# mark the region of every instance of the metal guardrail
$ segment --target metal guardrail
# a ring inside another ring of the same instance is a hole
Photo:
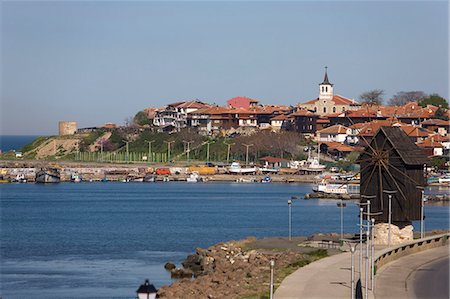
[[[386,264],[399,258],[415,253],[423,251],[429,249],[447,245],[450,236],[450,232],[445,234],[437,235],[415,240],[407,243],[401,244],[397,246],[384,249],[375,256],[374,264],[375,272]]]

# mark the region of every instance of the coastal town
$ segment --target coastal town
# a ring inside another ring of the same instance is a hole
[[[358,155],[383,126],[400,128],[431,160],[430,171],[445,177],[450,146],[448,103],[437,95],[428,96],[421,92],[401,92],[389,102],[393,105],[381,105],[380,98],[382,91],[367,92],[364,104],[335,93],[326,68],[323,81],[318,85],[318,98],[294,106],[272,105],[261,104],[256,100],[246,97],[236,97],[228,100],[226,106],[213,105],[198,100],[172,103],[160,108],[146,108],[136,114],[130,122],[123,126],[110,123],[98,127],[78,128],[76,121],[60,121],[59,126],[59,136],[42,137],[20,150],[4,153],[1,157],[10,163],[27,160],[56,163],[75,162],[75,166],[67,167],[63,173],[63,180],[70,181],[74,175],[89,180],[126,180],[130,181],[149,180],[190,180],[198,181],[202,176],[204,180],[249,181],[271,180],[285,182],[315,182],[323,172],[354,172]],[[36,162],[27,162],[25,168],[2,168],[3,179],[32,181],[36,174]],[[76,162],[99,163],[97,167],[90,165],[76,165]],[[101,166],[106,163],[118,165]],[[247,173],[254,176],[241,177]],[[435,175],[431,179],[438,183]]]
[[[0,298],[57,299],[61,298],[276,299],[313,298],[371,299],[404,298],[449,298],[450,250],[450,111],[448,49],[449,2],[441,1],[1,1],[1,36],[0,209]]]

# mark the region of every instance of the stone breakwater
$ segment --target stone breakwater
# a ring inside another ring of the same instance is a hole
[[[159,298],[238,298],[252,296],[260,296],[268,293],[270,278],[270,261],[274,259],[275,265],[274,269],[276,286],[288,274],[298,268],[318,258],[312,253],[303,253],[298,250],[288,250],[284,249],[272,250],[251,249],[250,245],[254,242],[256,238],[248,238],[242,241],[233,241],[217,244],[206,249],[197,248],[195,254],[189,255],[182,264],[183,268],[174,268],[174,265],[166,264],[166,269],[172,268],[171,273],[185,277],[169,286],[165,286],[159,289],[158,294]]]

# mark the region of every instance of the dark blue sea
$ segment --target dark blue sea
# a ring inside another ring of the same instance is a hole
[[[30,143],[39,136],[33,135],[0,135],[0,150],[4,152],[8,151],[13,150],[19,151],[23,146]]]
[[[1,238],[1,298],[135,298],[137,288],[147,277],[158,287],[172,282],[162,265],[169,260],[179,263],[197,247],[207,247],[218,242],[254,236],[259,238],[273,236],[288,236],[288,209],[287,200],[294,196],[300,197],[311,190],[312,185],[275,184],[200,183],[63,183],[50,185],[28,184],[0,184]],[[307,200],[299,199],[293,201],[292,212],[293,234],[305,236],[320,232],[340,232],[340,212],[334,200]],[[449,221],[448,207],[426,205],[426,229],[448,229]],[[344,225],[346,233],[355,233],[358,229],[357,206],[350,201],[344,211]]]

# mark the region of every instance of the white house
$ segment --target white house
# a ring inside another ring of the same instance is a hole
[[[342,143],[346,142],[347,136],[351,134],[351,129],[342,125],[334,125],[318,131],[317,130],[316,137],[317,142],[337,142]]]

